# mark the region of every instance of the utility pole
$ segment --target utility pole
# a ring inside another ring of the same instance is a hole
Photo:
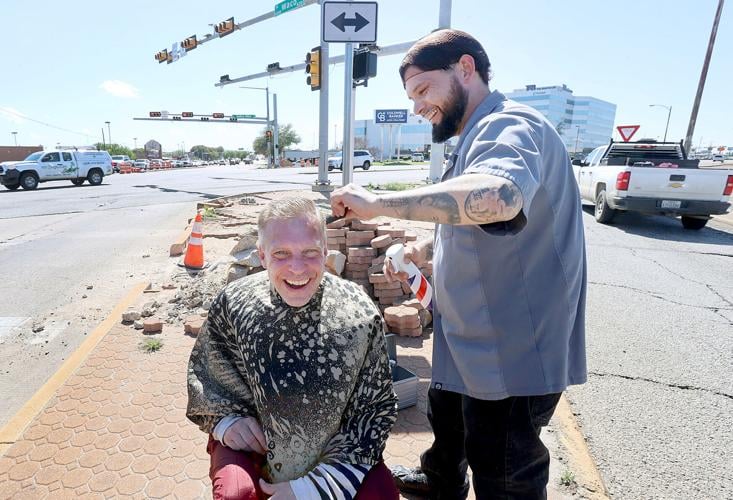
[[[691,146],[692,136],[693,136],[702,95],[713,49],[724,2],[724,0],[719,1],[712,28],[701,74],[696,95],[691,114],[687,132],[684,144],[685,151],[689,151]]]
[[[17,146],[17,136],[18,132],[16,131],[11,132],[12,136],[13,134],[14,141],[14,145]]]
[[[445,144],[443,143],[438,144],[434,142],[431,144],[430,159],[430,181],[437,182],[440,180],[445,151]],[[438,29],[450,28],[451,22],[451,14],[452,0],[440,0]]]
[[[105,138],[104,127],[102,127],[101,130],[102,131],[103,147],[104,148],[106,149],[106,143]]]
[[[137,138],[135,137],[133,138],[134,142],[134,149],[137,149]]]
[[[279,167],[280,148],[279,143],[279,127],[277,113],[277,94],[273,92],[273,120],[274,124],[273,139],[273,149],[275,164],[275,168]]]
[[[110,121],[105,121],[105,123],[107,126],[108,130],[108,134],[107,138],[108,138],[110,142],[110,146],[112,144],[111,133],[110,125]]]
[[[328,125],[329,117],[329,70],[328,66],[329,54],[329,43],[321,42],[320,59],[321,69],[319,77],[320,84],[319,97],[319,141],[318,145],[319,149],[318,177],[312,188],[315,191],[332,191],[333,188],[328,177],[328,135],[329,129]]]
[[[345,186],[353,181],[352,163],[353,147],[352,125],[353,123],[353,102],[354,98],[353,79],[353,43],[345,43],[345,50],[344,97],[344,115],[343,132],[342,155],[342,185]]]
[[[574,151],[575,156],[577,157],[578,149],[579,135],[580,127],[578,126],[576,126],[577,131],[576,135],[576,139]]]

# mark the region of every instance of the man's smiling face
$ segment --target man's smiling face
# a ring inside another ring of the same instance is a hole
[[[432,137],[434,142],[441,143],[459,134],[468,101],[467,91],[464,89],[454,71],[454,66],[447,70],[438,70],[424,71],[415,66],[411,66],[405,71],[404,80],[407,95],[414,103],[413,109],[414,113],[422,116],[432,124]]]
[[[322,279],[325,268],[325,260],[327,253],[323,236],[311,219],[306,216],[273,220],[268,223],[258,245],[259,256],[268,273],[271,284],[286,303],[293,307],[300,307],[308,303],[317,290]]]

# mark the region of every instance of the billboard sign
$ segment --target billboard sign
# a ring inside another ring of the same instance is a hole
[[[375,124],[381,124],[407,123],[408,111],[407,109],[385,109],[383,110],[375,110]]]

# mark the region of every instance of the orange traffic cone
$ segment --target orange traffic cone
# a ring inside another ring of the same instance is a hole
[[[191,234],[188,240],[186,253],[183,264],[186,268],[199,270],[205,268],[203,252],[203,223],[201,214],[197,212]]]

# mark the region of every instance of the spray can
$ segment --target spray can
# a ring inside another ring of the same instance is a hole
[[[432,287],[428,281],[413,262],[407,263],[404,262],[404,246],[400,244],[390,246],[386,253],[386,257],[391,259],[392,268],[397,272],[406,272],[408,275],[408,282],[411,289],[421,304],[425,309],[432,310]]]

